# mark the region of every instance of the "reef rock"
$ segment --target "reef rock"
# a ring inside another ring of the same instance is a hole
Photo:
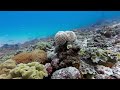
[[[88,76],[90,80],[96,73],[96,71],[94,67],[94,66],[88,64],[81,60],[80,62],[80,66],[79,69],[83,77],[84,78],[88,78]]]
[[[97,65],[96,67],[96,71],[100,74],[101,74],[110,75],[108,76],[113,75],[112,69],[108,67],[106,67],[102,65]]]
[[[80,74],[79,70],[74,67],[66,67],[68,68],[63,68],[54,72],[52,75],[51,79],[80,79],[81,78],[81,74]]]
[[[118,79],[120,79],[120,61],[118,61],[112,68],[114,76]]]

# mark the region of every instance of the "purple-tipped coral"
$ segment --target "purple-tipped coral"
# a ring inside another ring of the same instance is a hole
[[[46,70],[47,70],[49,76],[52,72],[53,70],[53,69],[50,63],[46,63],[45,66]]]
[[[59,60],[60,59],[56,58],[51,61],[51,66],[52,64],[53,68],[57,69],[59,66]]]

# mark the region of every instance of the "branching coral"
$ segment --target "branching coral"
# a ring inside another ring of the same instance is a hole
[[[14,59],[18,64],[21,63],[28,63],[33,61],[37,61],[41,63],[44,63],[47,59],[47,53],[45,51],[41,50],[35,50],[31,52],[30,53],[24,52],[17,55],[13,57],[13,61]]]
[[[21,77],[23,79],[43,79],[43,78],[48,76],[48,74],[46,70],[44,65],[40,64],[37,62],[31,62],[33,63],[24,64],[22,63],[17,65],[17,67],[11,70],[9,75],[7,75],[12,77],[10,78],[16,78]]]

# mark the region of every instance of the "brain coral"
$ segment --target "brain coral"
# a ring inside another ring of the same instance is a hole
[[[77,38],[76,34],[72,31],[59,31],[55,36],[54,40],[55,38],[55,43],[58,45],[62,45],[66,43],[67,42],[72,42],[76,40]]]
[[[24,52],[17,55],[13,57],[13,61],[14,60],[18,63],[16,64],[23,63],[27,63],[35,61],[42,63],[44,63],[47,59],[47,53],[45,51],[41,50],[34,50],[34,51],[27,53],[29,52]]]
[[[65,44],[68,39],[67,35],[64,31],[61,31],[57,32],[54,38],[55,40],[56,45],[61,45]]]
[[[44,65],[40,64],[37,62],[30,62],[32,63],[24,64],[22,63],[17,65],[17,67],[11,70],[9,75],[7,75],[11,78],[16,78],[21,77],[23,79],[43,79],[43,78],[48,76],[48,74],[46,70]]]
[[[67,33],[68,41],[71,42],[72,42],[76,40],[77,38],[76,34],[72,31],[65,31],[66,35]]]

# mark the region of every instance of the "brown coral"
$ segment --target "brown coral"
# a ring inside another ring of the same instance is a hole
[[[27,63],[35,61],[42,63],[44,63],[47,59],[47,53],[45,51],[41,50],[35,50],[29,53],[26,52],[22,53],[19,54],[13,57],[13,61],[14,60],[18,63],[16,64],[23,63]]]
[[[35,51],[31,52],[31,59],[38,62],[42,63],[46,63],[45,62],[47,59],[47,53],[45,51],[41,50],[33,50]]]
[[[105,66],[108,67],[112,68],[111,67],[115,64],[111,62],[107,62],[102,64]]]
[[[14,60],[18,63],[16,64],[23,63],[27,63],[32,61],[31,56],[31,54],[26,52],[25,52],[18,54],[12,58]]]

